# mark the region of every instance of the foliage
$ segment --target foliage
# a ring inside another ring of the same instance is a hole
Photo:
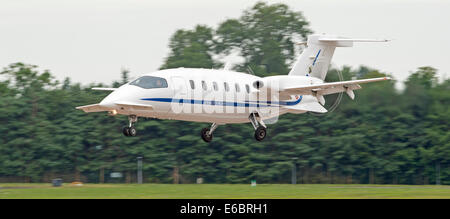
[[[450,183],[450,176],[447,170],[450,156],[449,111],[449,80],[442,83],[433,82],[429,89],[427,80],[435,81],[435,77],[420,77],[423,68],[412,74],[406,83],[405,92],[395,91],[394,83],[388,82],[366,85],[363,90],[357,91],[357,100],[351,101],[345,97],[336,111],[320,117],[310,114],[282,116],[276,124],[270,126],[268,139],[260,144],[252,138],[253,129],[249,124],[220,126],[211,145],[204,143],[198,135],[202,127],[207,126],[189,122],[142,119],[136,124],[140,134],[134,138],[123,137],[120,131],[122,125],[126,124],[126,116],[110,117],[100,113],[86,114],[73,108],[77,106],[99,102],[107,94],[99,91],[92,91],[66,80],[62,86],[52,80],[50,72],[38,73],[34,66],[17,63],[9,66],[2,73],[13,79],[15,83],[4,81],[0,98],[0,120],[3,124],[0,128],[0,176],[16,176],[29,177],[31,181],[42,181],[45,174],[70,174],[74,180],[83,176],[85,181],[99,182],[99,173],[102,168],[106,173],[119,172],[125,173],[127,181],[134,179],[136,170],[136,157],[143,156],[146,181],[168,183],[174,182],[175,174],[181,183],[195,182],[199,176],[209,183],[246,183],[253,179],[263,183],[285,183],[289,182],[294,157],[299,173],[299,183],[342,183],[346,182],[375,183],[403,183],[412,184],[433,183],[436,177],[435,168],[440,165],[442,183]],[[347,78],[358,74],[358,70],[353,71],[346,67],[342,71]],[[377,75],[381,73],[374,70],[365,75]],[[25,74],[28,82],[21,81]],[[412,87],[423,91],[417,93]]]
[[[441,183],[450,184],[450,117],[450,80],[439,82],[436,78],[436,68],[422,67],[412,73],[406,82],[404,91],[396,91],[393,81],[364,85],[362,90],[356,91],[356,99],[352,102],[345,94],[338,109],[323,116],[313,114],[283,115],[276,124],[270,126],[267,139],[263,142],[256,142],[253,138],[253,128],[248,124],[220,126],[216,131],[214,141],[208,145],[200,139],[200,130],[210,124],[140,118],[137,124],[138,136],[133,138],[123,137],[120,128],[128,122],[125,116],[111,117],[101,113],[85,114],[74,107],[99,102],[108,93],[89,89],[105,85],[93,84],[86,86],[72,83],[68,77],[62,84],[54,80],[49,71],[39,72],[36,66],[19,63],[15,63],[6,67],[1,73],[3,79],[0,83],[0,180],[15,177],[35,182],[47,181],[53,177],[64,177],[69,180],[81,180],[89,182],[115,182],[107,175],[112,172],[121,172],[126,176],[121,182],[133,182],[136,177],[136,158],[142,155],[144,163],[143,168],[146,182],[165,183],[192,183],[202,177],[206,183],[248,183],[254,179],[259,183],[289,183],[293,164],[297,165],[299,183],[389,183],[420,184],[435,183],[439,167]],[[286,74],[288,65],[294,58],[293,40],[311,32],[300,12],[292,12],[286,5],[258,3],[240,18],[228,20],[219,25],[217,30],[204,26],[198,26],[193,30],[178,30],[172,38],[170,45],[171,52],[161,68],[187,67],[216,68],[222,64],[213,58],[215,54],[232,52],[226,48],[236,47],[246,61],[237,69],[255,65],[258,75]],[[342,72],[344,79],[378,77],[385,74],[374,69],[363,66],[355,70],[349,67],[331,69],[326,81],[338,81],[337,71]],[[128,71],[123,70],[121,82],[115,82],[110,85],[116,87],[128,81]],[[327,99],[327,108],[333,103],[337,96],[330,95]]]
[[[160,69],[166,69],[182,67],[198,68],[201,67],[211,68],[220,66],[220,63],[213,60],[212,56],[213,56],[214,45],[213,38],[213,30],[206,26],[199,25],[193,30],[179,30],[174,34],[170,40],[169,47],[171,51],[164,64]]]
[[[295,53],[295,43],[303,40],[311,31],[308,26],[308,23],[301,13],[290,10],[288,6],[284,4],[278,4],[268,5],[263,2],[258,2],[255,6],[245,11],[239,19],[229,19],[220,24],[217,30],[218,44],[216,48],[216,52],[228,54],[237,51],[240,56],[244,58],[245,62],[238,66],[236,70],[247,71],[246,67],[251,66],[257,75],[264,76],[279,74],[285,74],[288,70],[288,65],[294,61]]]

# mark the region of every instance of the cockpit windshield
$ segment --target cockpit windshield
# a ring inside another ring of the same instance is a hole
[[[145,89],[162,88],[167,88],[168,86],[166,79],[158,77],[150,76],[143,76],[131,82],[130,85],[134,85]]]

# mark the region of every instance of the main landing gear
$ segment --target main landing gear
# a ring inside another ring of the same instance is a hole
[[[255,113],[251,113],[249,117],[249,119],[255,130],[255,132],[254,136],[257,141],[261,141],[266,137],[267,133],[266,126],[263,121],[259,116],[259,115]]]
[[[257,113],[251,113],[249,117],[249,119],[255,130],[255,132],[254,136],[257,141],[261,141],[266,137],[267,133],[266,126],[263,121],[259,116]],[[208,143],[212,141],[213,137],[213,133],[218,126],[218,124],[217,123],[213,123],[210,128],[206,128],[202,129],[201,134],[202,139],[206,142]]]
[[[123,128],[123,134],[128,137],[133,137],[137,135],[137,132],[133,124],[137,122],[137,116],[135,115],[131,115],[128,117],[129,121],[129,125],[124,127]]]

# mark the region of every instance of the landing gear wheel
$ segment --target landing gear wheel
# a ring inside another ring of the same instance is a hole
[[[128,137],[130,136],[129,129],[130,128],[126,126],[124,127],[123,128],[123,134]]]
[[[265,138],[267,133],[266,128],[265,128],[262,126],[261,126],[257,128],[255,132],[255,138],[257,141],[261,141]]]
[[[124,128],[123,126],[123,134],[128,137],[133,137],[137,135],[137,132],[134,126],[130,127],[125,126]]]
[[[137,135],[137,132],[134,126],[132,126],[128,128],[129,137],[130,136],[132,136],[133,137]]]
[[[201,132],[201,136],[204,141],[208,143],[212,141],[213,135],[211,134],[209,134],[210,129],[208,128],[203,128]]]

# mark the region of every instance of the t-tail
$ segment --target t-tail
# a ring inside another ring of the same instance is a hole
[[[313,34],[309,36],[306,44],[306,47],[303,52],[298,59],[289,74],[293,76],[309,76],[318,78],[324,80],[326,76],[332,58],[336,47],[352,47],[354,42],[386,42],[389,40],[369,39],[356,39],[346,38],[330,35]]]

